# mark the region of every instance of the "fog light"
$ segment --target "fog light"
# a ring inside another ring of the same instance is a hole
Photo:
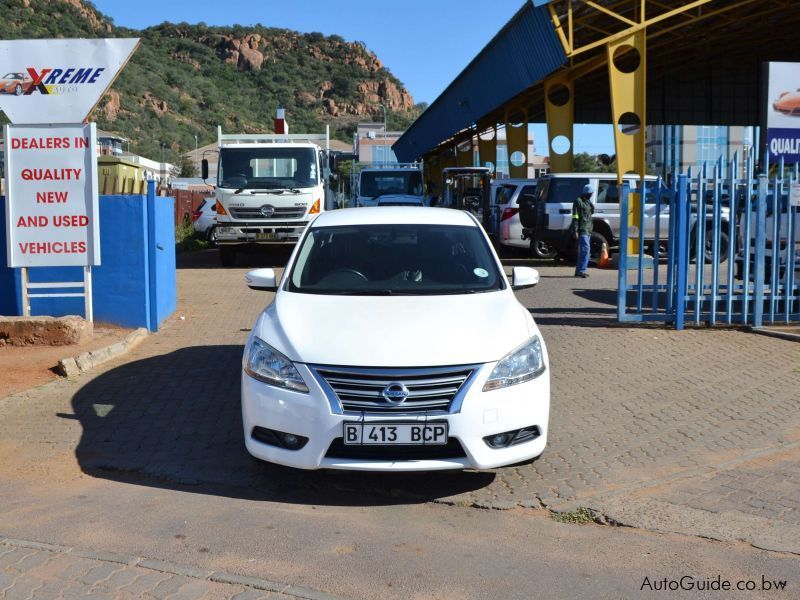
[[[298,450],[304,447],[309,440],[307,437],[297,435],[278,431],[256,426],[251,433],[251,438],[261,443],[289,450]]]
[[[488,436],[483,438],[484,441],[490,448],[497,449],[505,448],[519,444],[525,443],[537,439],[541,434],[538,426],[530,426],[522,429],[514,430]]]

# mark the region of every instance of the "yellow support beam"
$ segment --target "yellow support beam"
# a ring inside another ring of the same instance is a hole
[[[639,31],[607,45],[607,53],[617,164],[618,183],[621,189],[624,174],[632,172],[640,176],[637,192],[630,195],[628,218],[629,229],[628,256],[638,255],[639,226],[643,202],[643,188],[646,171],[645,154],[646,69],[646,37],[644,29]]]
[[[548,134],[548,143],[550,158],[550,167],[552,172],[559,173],[570,172],[573,168],[574,130],[574,87],[571,75],[567,73],[559,73],[545,80],[544,84],[545,88],[544,96]],[[557,151],[564,142],[563,138],[566,138],[567,146],[564,152]]]
[[[493,175],[496,174],[497,150],[497,125],[493,122],[484,122],[479,124],[478,129],[478,146],[480,166],[484,167],[491,166]]]
[[[528,178],[528,165],[530,158],[528,154],[528,113],[527,108],[520,106],[509,106],[505,112],[505,125],[507,149],[509,165],[509,173],[511,178]]]

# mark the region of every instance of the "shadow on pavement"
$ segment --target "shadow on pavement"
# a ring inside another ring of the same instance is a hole
[[[269,247],[265,246],[251,249],[238,253],[235,268],[253,268],[266,267],[281,268],[285,267],[289,259],[293,246],[288,248],[283,246]],[[221,265],[217,248],[197,251],[181,252],[176,257],[177,269],[227,269]]]
[[[194,485],[193,491],[231,497],[317,505],[382,505],[429,501],[478,489],[491,483],[496,475],[484,472],[445,472],[404,474],[319,471],[302,471],[269,464],[251,457],[244,447],[239,393],[242,346],[237,345],[191,347],[122,365],[99,376],[80,389],[72,399],[73,410],[84,430],[75,454],[83,471],[95,477],[162,488],[179,489]]]

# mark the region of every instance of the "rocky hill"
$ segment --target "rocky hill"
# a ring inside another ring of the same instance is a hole
[[[80,0],[4,0],[0,16],[0,28],[5,39],[68,37],[140,37],[143,42],[92,116],[100,128],[118,133],[131,140],[131,150],[156,159],[161,157],[161,144],[166,144],[166,160],[175,162],[179,154],[194,147],[196,133],[201,146],[215,140],[217,124],[230,132],[270,132],[276,107],[285,106],[292,132],[319,132],[329,123],[336,137],[351,141],[356,121],[383,119],[381,102],[388,108],[389,129],[404,128],[420,113],[407,89],[364,44],[318,33],[304,33],[262,26],[211,27],[204,24],[165,23],[141,31],[116,26],[90,3]]]

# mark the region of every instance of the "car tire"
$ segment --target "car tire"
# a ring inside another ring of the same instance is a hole
[[[711,264],[713,257],[713,236],[711,228],[705,230],[704,244],[705,242],[704,264]],[[721,230],[719,234],[719,247],[720,251],[719,258],[719,264],[725,263],[728,258],[728,243],[729,238],[727,232]],[[696,230],[692,230],[691,235],[692,244],[690,248],[690,257],[695,263],[697,262],[696,239]]]
[[[23,94],[23,89],[21,85],[22,84],[17,84],[14,89],[14,94],[17,96],[19,96]]]
[[[218,250],[219,250],[219,254],[220,262],[223,267],[233,267],[236,265],[236,261],[237,251],[235,247],[231,246],[220,246]]]
[[[217,233],[216,228],[217,227],[213,226],[208,230],[206,238],[209,243],[213,246],[217,246]]]
[[[538,259],[555,259],[558,253],[556,247],[543,240],[533,239],[531,242],[531,257]]]

